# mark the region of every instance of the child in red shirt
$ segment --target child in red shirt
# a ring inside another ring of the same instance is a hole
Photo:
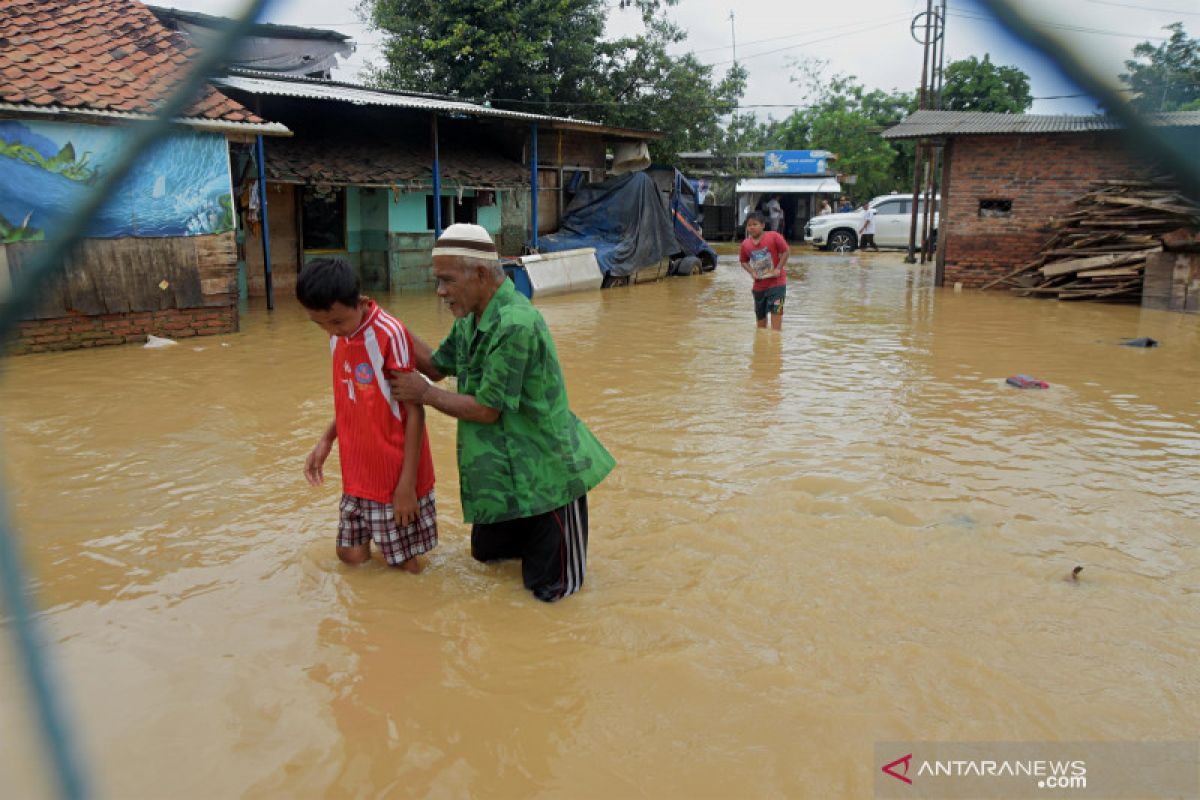
[[[423,568],[417,557],[437,545],[437,533],[433,467],[421,405],[393,401],[386,376],[389,371],[411,371],[415,365],[412,337],[401,323],[359,292],[359,280],[353,268],[343,260],[326,258],[308,262],[297,277],[296,295],[312,321],[331,335],[335,417],[306,459],[304,473],[311,486],[323,483],[323,465],[338,440],[343,484],[336,552],[343,563],[362,564],[370,559],[370,543],[373,538],[388,564],[416,574]]]
[[[790,251],[787,241],[777,232],[764,230],[764,220],[761,212],[750,212],[746,222],[747,237],[741,244],[739,260],[742,267],[754,281],[752,289],[758,328],[765,328],[770,314],[772,330],[781,330],[783,309],[786,293],[786,277],[785,267]]]

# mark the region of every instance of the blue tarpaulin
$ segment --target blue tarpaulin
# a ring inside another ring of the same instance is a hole
[[[557,233],[539,237],[539,251],[550,252],[591,247],[596,248],[596,258],[603,274],[620,277],[632,274],[680,251],[670,216],[652,179],[643,172],[631,172],[602,182],[581,187],[564,212]]]

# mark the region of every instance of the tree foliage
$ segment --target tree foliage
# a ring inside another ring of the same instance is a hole
[[[1188,38],[1182,23],[1177,22],[1165,27],[1172,33],[1167,41],[1155,47],[1149,42],[1138,43],[1133,50],[1134,59],[1124,61],[1128,72],[1120,75],[1120,79],[1135,93],[1131,103],[1142,112],[1164,112],[1188,110],[1200,110],[1200,40]]]
[[[673,164],[679,151],[710,148],[721,136],[720,117],[729,113],[744,89],[745,71],[736,67],[720,78],[692,55],[672,56],[667,49],[684,41],[685,35],[665,14],[679,0],[622,0],[614,13],[639,13],[642,32],[610,41],[603,38],[609,5],[602,0],[362,0],[358,10],[384,37],[384,64],[368,69],[368,81],[381,87],[452,95],[509,109],[588,119],[610,125],[659,130],[667,137],[650,145],[654,160]]]
[[[799,62],[793,81],[802,87],[806,105],[779,122],[772,121],[765,132],[765,144],[771,148],[792,149],[824,149],[838,154],[833,167],[841,174],[857,176],[852,192],[856,199],[864,200],[876,195],[905,188],[911,183],[912,149],[911,144],[890,142],[879,136],[883,130],[899,122],[916,108],[916,98],[910,93],[865,89],[854,76],[836,75],[828,79],[824,77],[825,62],[816,61]]]
[[[1027,111],[1032,105],[1029,76],[1019,68],[1012,66],[1000,66],[991,62],[989,54],[985,54],[982,61],[973,56],[952,63],[946,68],[942,96],[942,107],[948,110],[1011,113],[1021,113]]]

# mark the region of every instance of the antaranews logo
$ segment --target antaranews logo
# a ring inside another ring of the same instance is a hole
[[[920,759],[913,773],[914,777],[958,779],[1033,778],[1039,789],[1087,788],[1087,771],[1086,762],[1082,760],[1070,760],[1025,759],[965,758],[954,758]],[[881,766],[883,773],[908,785],[913,785],[914,780],[908,776],[913,767],[914,754],[911,752]]]
[[[911,785],[913,782],[907,775],[913,755],[914,754],[910,753],[887,764],[882,767],[882,771],[886,774],[903,782]],[[903,774],[898,773],[893,770],[903,764]]]
[[[875,797],[902,800],[916,796],[954,800],[982,797],[999,798],[1026,798],[1044,793],[1059,797],[1104,797],[1123,800],[1155,800],[1180,797],[1200,798],[1200,743],[1196,741],[1124,742],[925,742],[892,740],[875,742],[873,757]]]

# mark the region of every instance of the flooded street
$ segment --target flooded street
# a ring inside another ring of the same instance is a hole
[[[901,264],[899,255],[815,257],[796,249],[782,334],[755,329],[747,277],[733,262],[706,276],[539,300],[561,355],[573,408],[618,460],[617,470],[592,494],[588,580],[581,594],[547,607],[521,588],[519,566],[474,563],[458,500],[453,419],[429,412],[442,541],[424,575],[340,565],[333,552],[340,480],[312,490],[300,475],[304,458],[332,414],[327,339],[288,296],[271,316],[256,304],[237,335],[192,339],[159,351],[127,347],[9,359],[0,385],[5,481],[92,784],[110,798],[482,797],[693,798],[870,795],[874,779],[873,743],[883,740],[1194,740],[1200,721],[1200,326],[1196,316],[931,289],[932,269]],[[0,786],[5,797],[37,796],[46,781],[9,638],[0,647]],[[436,343],[452,323],[432,293],[378,298],[417,333]],[[1049,381],[1050,391],[1020,391],[1003,383],[1018,372]],[[1119,347],[1122,337],[1155,337],[1157,349]]]

